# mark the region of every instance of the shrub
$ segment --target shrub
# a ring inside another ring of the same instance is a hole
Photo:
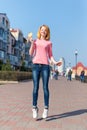
[[[32,72],[26,72],[12,71],[0,71],[0,80],[5,80],[12,81],[16,81],[27,80],[32,79]]]

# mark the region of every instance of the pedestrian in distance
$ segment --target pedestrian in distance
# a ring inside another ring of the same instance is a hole
[[[55,78],[54,76],[55,80],[58,80],[58,77],[59,73],[57,69],[55,71]]]
[[[68,74],[68,80],[72,81],[70,80],[72,80],[72,71],[73,70],[69,69]]]
[[[85,72],[86,71],[82,70],[80,76],[80,80],[81,82],[85,82]]]
[[[50,40],[50,30],[48,26],[47,25],[43,25],[41,26],[40,26],[37,33],[37,37],[36,40],[33,40],[32,35],[30,38],[29,36],[30,43],[31,41],[31,46],[29,50],[29,53],[32,57],[33,55],[32,64],[33,62],[32,66],[33,82],[33,89],[32,98],[33,96],[32,102],[32,106],[33,118],[37,119],[38,117],[38,93],[39,87],[40,75],[42,78],[43,89],[44,95],[44,108],[42,116],[42,118],[47,118],[48,114],[49,106],[49,95],[50,97],[49,90],[49,85],[48,87],[50,73],[50,69],[49,62],[51,62],[56,65],[61,65],[61,62],[57,61],[55,61],[55,60],[52,53],[52,42]]]

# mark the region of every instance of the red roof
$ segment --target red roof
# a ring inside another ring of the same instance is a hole
[[[83,67],[81,68],[87,69],[87,67],[86,67],[80,62],[78,62],[76,66],[73,67],[72,68],[72,69],[76,69],[76,67],[78,68],[79,67]]]

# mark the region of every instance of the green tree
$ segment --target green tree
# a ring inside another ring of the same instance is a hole
[[[2,69],[0,70],[5,71],[12,71],[11,65],[8,59],[5,65],[4,63],[2,66]]]
[[[26,71],[25,63],[26,62],[22,61],[22,65],[20,71]]]

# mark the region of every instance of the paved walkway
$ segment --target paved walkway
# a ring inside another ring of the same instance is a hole
[[[23,82],[14,84],[8,84],[0,85],[0,130],[87,130],[87,85],[86,83],[82,83],[79,81],[74,81],[76,80],[71,81],[67,81],[66,78],[62,77],[59,77],[59,80],[50,80],[49,89],[50,87],[50,102],[49,117],[45,120],[41,119],[41,117],[43,110],[43,96],[41,80],[40,83],[39,98],[38,102],[39,112],[39,117],[37,121],[35,121],[32,117],[32,110],[31,112],[32,106],[32,81],[27,82]]]

